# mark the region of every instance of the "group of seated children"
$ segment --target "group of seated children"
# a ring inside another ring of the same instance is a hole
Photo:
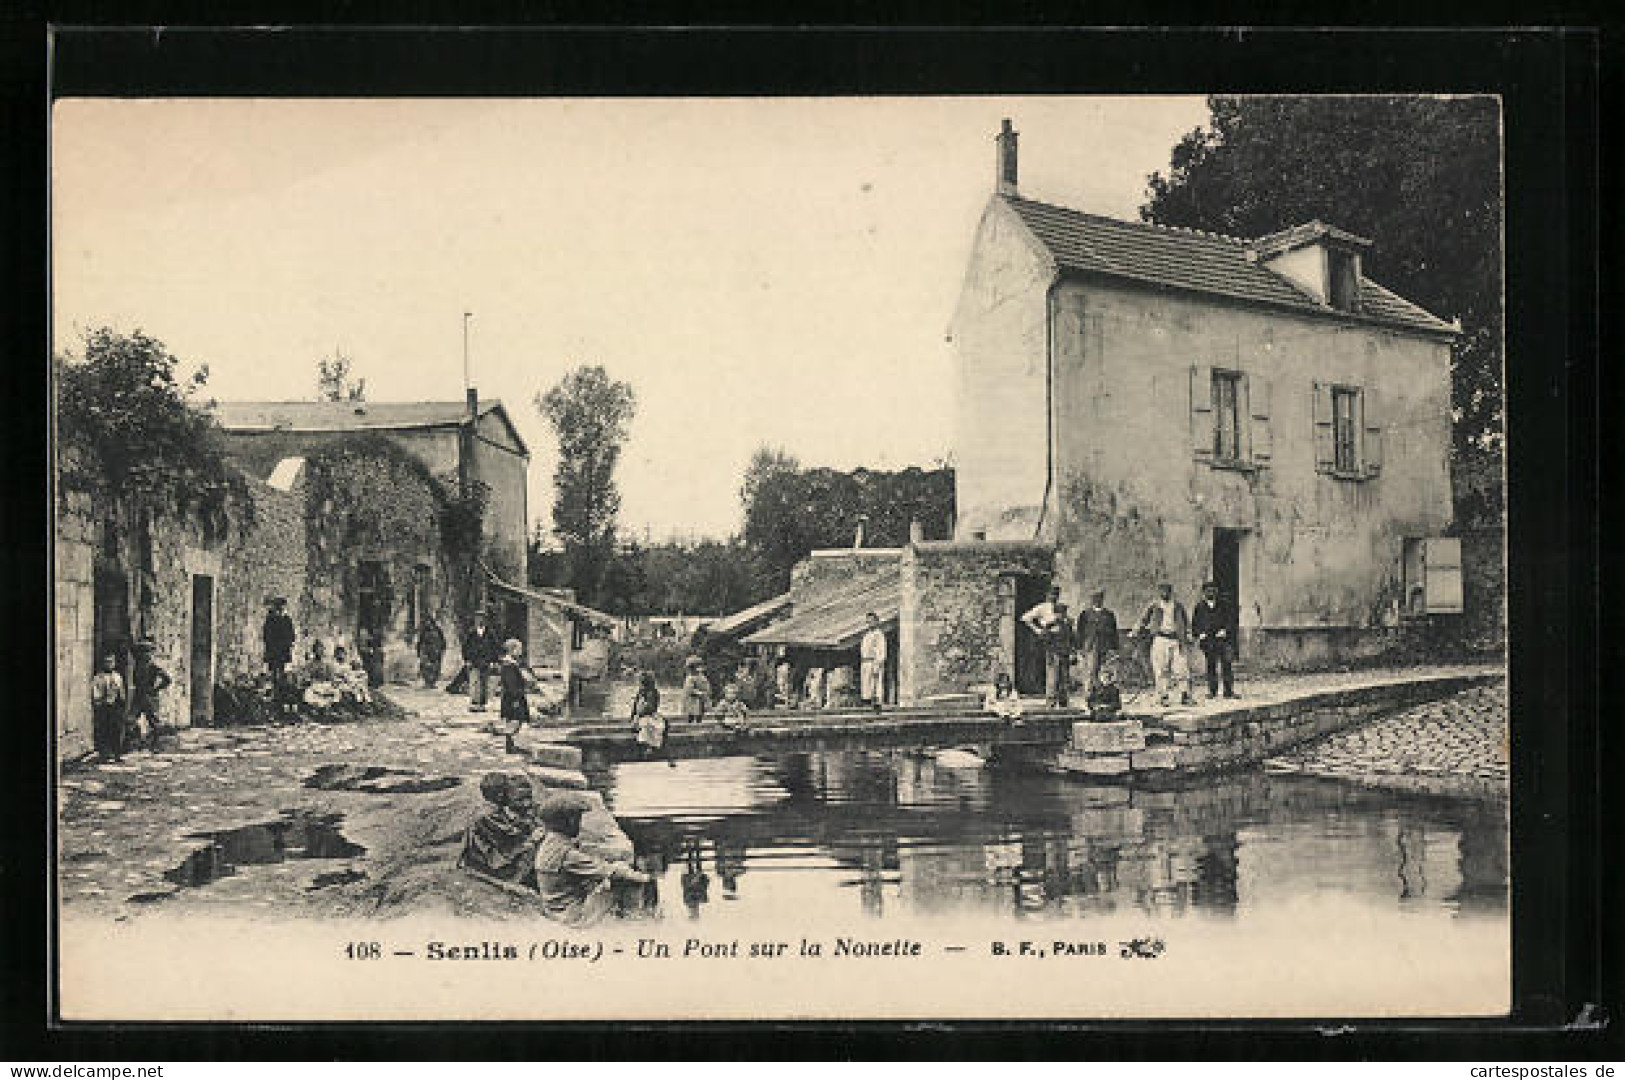
[[[544,915],[569,926],[587,926],[620,909],[652,906],[653,879],[620,859],[603,857],[583,849],[580,833],[582,817],[598,808],[584,793],[569,791],[553,792],[537,803],[529,777],[519,772],[493,772],[481,779],[481,793],[491,808],[476,818],[466,831],[458,866],[483,876],[538,892]],[[616,884],[639,887],[635,898],[616,893]]]
[[[1117,682],[1117,674],[1114,655],[1110,655],[1097,672],[1095,684],[1087,689],[1086,706],[1091,717],[1104,718],[1117,715],[1122,709],[1122,697]],[[1017,725],[1022,723],[1023,706],[1008,672],[1000,671],[989,688],[984,701],[984,708],[999,718],[1008,720]]]
[[[368,677],[359,656],[351,656],[343,645],[334,646],[331,661],[326,657],[324,645],[320,640],[312,641],[307,661],[302,673],[307,681],[303,696],[305,703],[320,708],[330,708],[336,705],[354,706],[371,704],[371,697]]]

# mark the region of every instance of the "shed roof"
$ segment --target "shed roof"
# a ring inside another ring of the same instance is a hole
[[[743,640],[748,644],[775,644],[821,648],[843,648],[853,646],[867,628],[867,613],[874,612],[884,624],[895,622],[900,614],[901,572],[894,564],[877,573],[861,576],[804,604],[798,603],[791,617],[750,634]]]
[[[786,592],[736,612],[711,621],[705,626],[710,633],[735,634],[771,617],[791,605],[793,594]]]
[[[466,403],[457,401],[404,402],[298,401],[246,402],[220,401],[212,404],[211,411],[220,426],[229,432],[287,431],[294,432],[338,432],[428,429],[455,427],[466,419]],[[500,399],[479,399],[479,416],[498,415],[523,454],[529,452]]]
[[[565,612],[576,619],[604,626],[613,626],[616,621],[615,617],[587,606],[573,602],[552,594],[514,584],[503,579],[482,563],[481,567],[490,583],[499,589]]]
[[[1009,206],[1062,270],[1098,274],[1317,314],[1358,319],[1432,333],[1457,334],[1456,328],[1365,277],[1361,279],[1361,313],[1354,315],[1333,309],[1258,261],[1264,243],[1273,251],[1291,234],[1315,229],[1359,240],[1318,222],[1254,241],[1214,233],[1118,220],[1014,196],[998,196]]]

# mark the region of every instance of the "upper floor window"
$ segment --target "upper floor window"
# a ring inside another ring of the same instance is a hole
[[[1334,448],[1334,466],[1337,472],[1352,473],[1358,469],[1359,464],[1356,428],[1360,392],[1349,388],[1337,387],[1332,389]]]
[[[1196,460],[1212,465],[1246,469],[1268,465],[1272,451],[1270,423],[1270,384],[1268,379],[1233,370],[1216,369],[1201,365],[1191,368],[1190,390],[1191,446]]]
[[[1356,255],[1352,252],[1332,248],[1327,251],[1328,297],[1331,306],[1337,310],[1347,312],[1358,312],[1360,308],[1359,269]]]
[[[1214,456],[1218,461],[1233,462],[1242,459],[1242,422],[1240,413],[1241,377],[1240,373],[1215,370],[1211,378],[1211,393],[1214,416]]]
[[[1314,448],[1317,471],[1330,474],[1342,479],[1367,479],[1380,474],[1383,454],[1383,439],[1376,392],[1372,388],[1317,383],[1313,387]]]

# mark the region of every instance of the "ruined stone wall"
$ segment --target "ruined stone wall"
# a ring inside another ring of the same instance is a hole
[[[1046,292],[1054,270],[1028,231],[1001,199],[993,199],[984,213],[973,244],[971,259],[949,335],[956,362],[957,399],[954,448],[956,539],[1028,540],[1033,538],[1046,492]]]
[[[88,751],[92,744],[92,721],[89,688],[94,672],[94,565],[96,529],[88,497],[76,492],[57,501],[54,558],[54,627],[55,695],[57,752],[60,757],[73,757]]]
[[[308,622],[307,553],[304,486],[302,482],[285,492],[251,480],[250,486],[255,505],[255,520],[250,530],[229,536],[216,605],[217,622],[218,678],[225,679],[265,670],[262,629],[271,597],[285,597],[297,633],[294,649],[296,662],[304,655]]]
[[[964,692],[990,682],[997,669],[1013,665],[1015,602],[1012,575],[1048,576],[1053,558],[1046,547],[1021,542],[990,543],[926,543],[905,548],[902,559],[898,678],[900,703],[911,704],[933,695]]]
[[[1060,292],[1056,322],[1057,504],[1045,532],[1059,544],[1058,577],[1069,599],[1102,587],[1122,622],[1131,624],[1164,579],[1188,605],[1211,572],[1215,528],[1242,529],[1239,589],[1244,659],[1264,660],[1263,639],[1279,635],[1289,667],[1381,648],[1383,633],[1356,634],[1397,624],[1403,538],[1439,534],[1451,521],[1449,349],[1445,342],[1363,326],[1094,281],[1068,284]],[[1378,430],[1359,432],[1380,467],[1357,479],[1337,478],[1316,469],[1315,383],[1357,386],[1368,395]],[[1226,468],[1197,452],[1204,439],[1193,419],[1192,395],[1207,388],[1210,367],[1243,373],[1250,396],[1242,405],[1245,453],[1241,468]]]

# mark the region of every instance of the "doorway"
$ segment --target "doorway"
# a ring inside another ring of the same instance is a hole
[[[523,600],[505,599],[503,607],[503,625],[502,632],[504,640],[511,639],[520,641],[524,656],[529,660],[528,606]],[[571,620],[565,619],[567,626]]]
[[[1022,620],[1021,616],[1047,598],[1049,582],[1046,578],[1023,575],[1015,579],[1015,659],[1013,676],[1018,693],[1027,694],[1043,694],[1045,687],[1045,661],[1043,648],[1036,635]]]
[[[192,611],[189,660],[190,716],[193,725],[206,726],[212,720],[213,603],[214,581],[210,575],[192,575]]]
[[[1215,527],[1213,531],[1212,579],[1221,597],[1230,600],[1238,614],[1242,608],[1241,583],[1241,549],[1246,530]],[[1233,644],[1239,655],[1239,641]]]

